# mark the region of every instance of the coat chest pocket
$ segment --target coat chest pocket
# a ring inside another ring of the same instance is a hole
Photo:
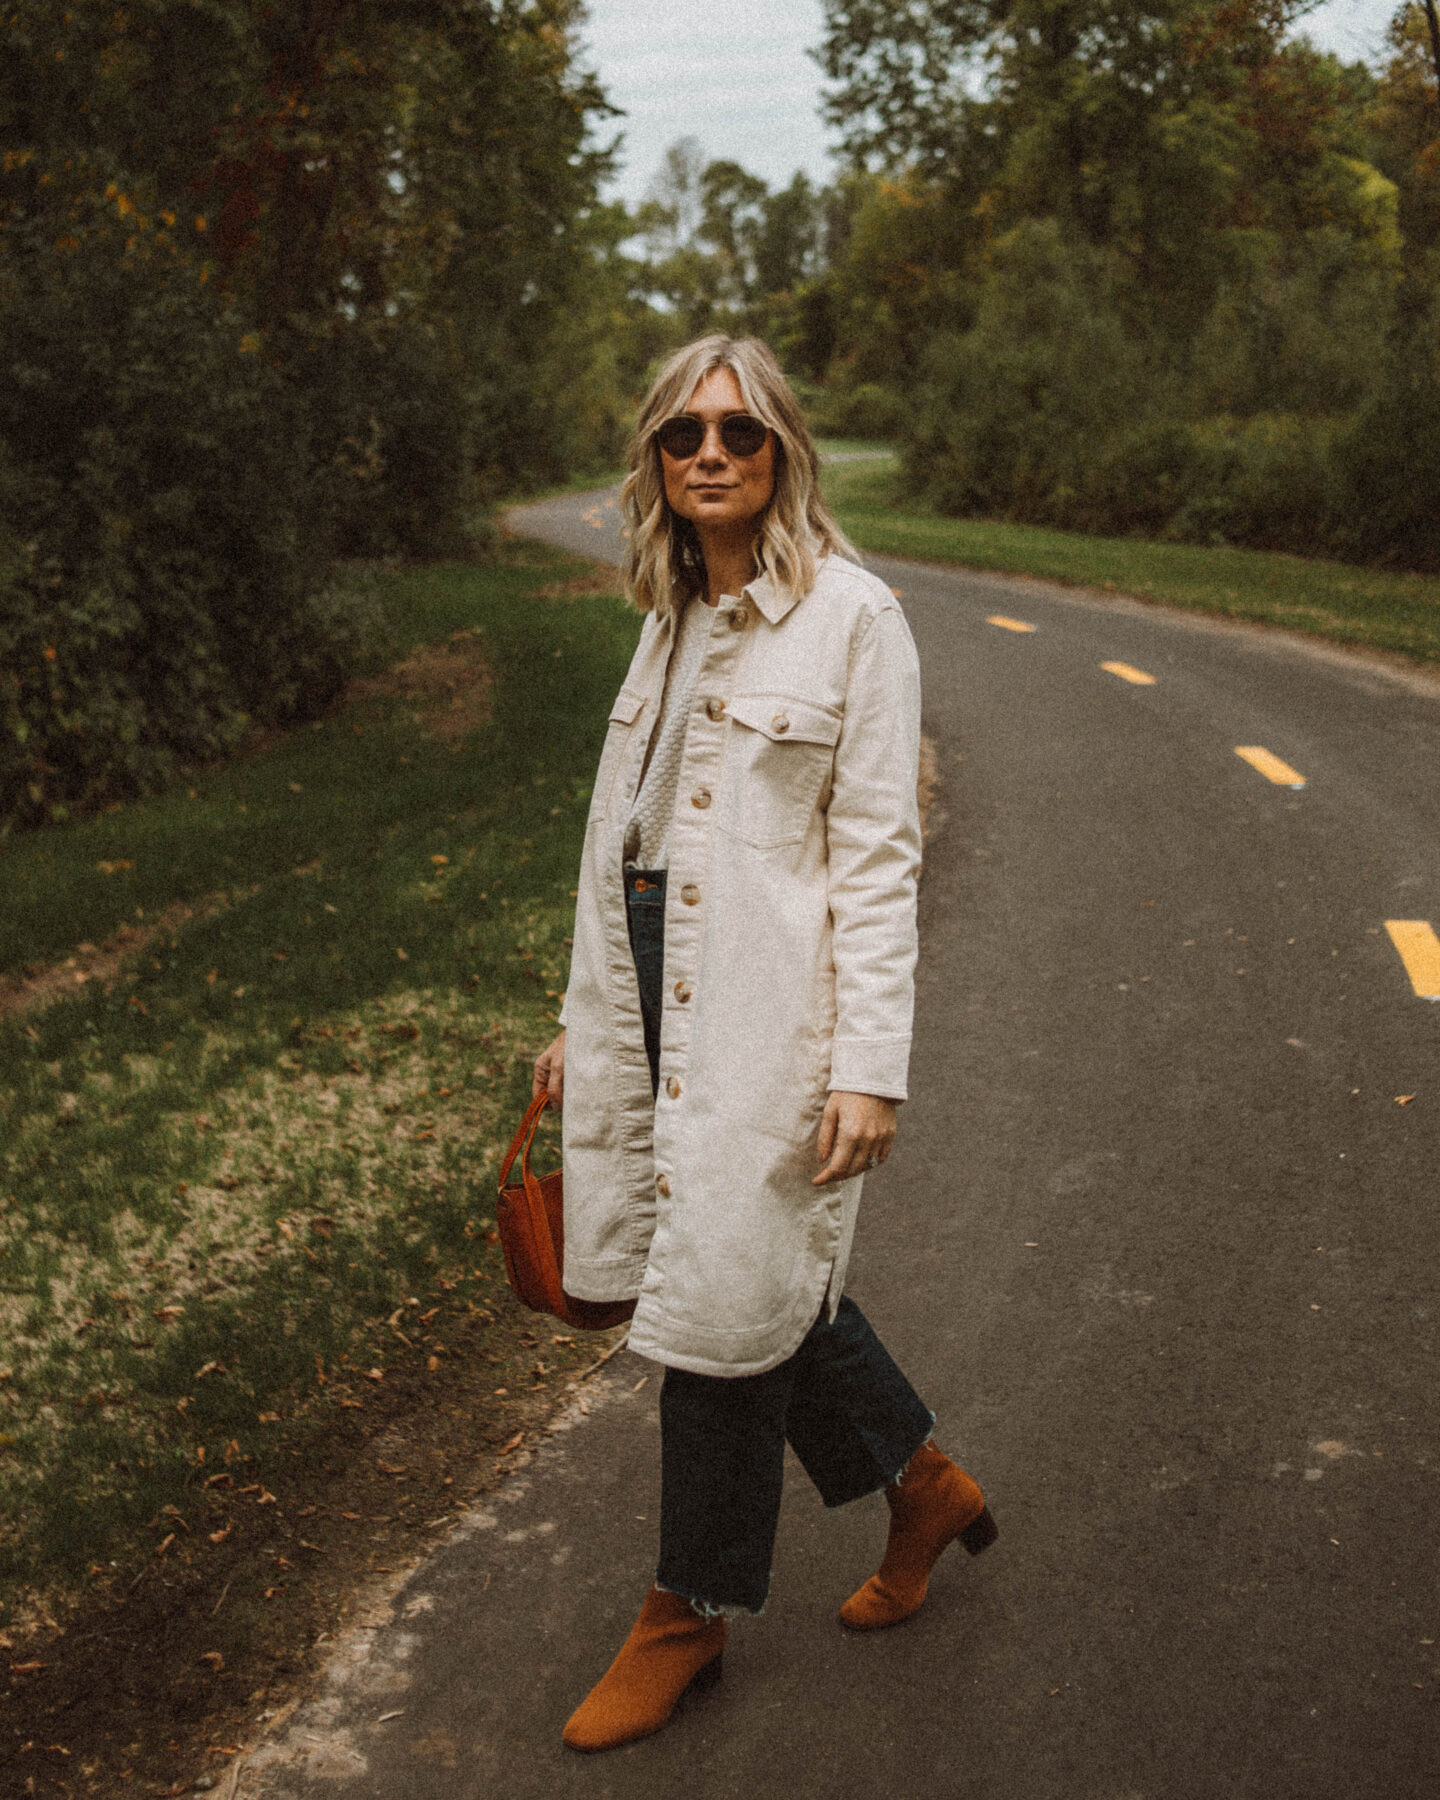
[[[608,728],[593,787],[589,817],[592,822],[606,817],[616,776],[629,744],[635,722],[646,703],[645,696],[622,688],[610,712]]]
[[[716,826],[758,848],[773,848],[802,841],[823,793],[827,791],[835,747],[843,724],[839,713],[817,703],[782,694],[734,695],[729,704],[731,727],[726,741],[722,807]]]

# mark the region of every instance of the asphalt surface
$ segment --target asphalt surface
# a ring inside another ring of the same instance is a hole
[[[916,1048],[895,1158],[867,1184],[850,1287],[938,1416],[937,1439],[985,1485],[1002,1537],[983,1558],[945,1557],[921,1614],[891,1633],[846,1635],[834,1609],[875,1563],[885,1526],[878,1497],[828,1516],[792,1465],[767,1613],[733,1630],[724,1680],[649,1741],[590,1760],[562,1750],[559,1729],[625,1636],[656,1553],[659,1371],[623,1354],[595,1382],[590,1414],[557,1435],[492,1509],[413,1578],[386,1624],[351,1639],[326,1689],[240,1777],[238,1793],[343,1800],[719,1797],[964,1796],[979,1800],[1406,1800],[1440,1793],[1440,1412],[1435,1357],[1440,1304],[1440,1008],[1418,997],[1386,921],[1440,922],[1440,685],[1290,639],[1028,582],[870,558],[901,596],[918,643],[941,778],[924,880]],[[514,514],[515,527],[602,559],[617,556],[614,505],[583,495]],[[1234,751],[1265,748],[1307,783],[1277,786]],[[1155,678],[1143,686],[1102,668],[1110,661]]]

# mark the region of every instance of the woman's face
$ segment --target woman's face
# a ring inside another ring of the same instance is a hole
[[[697,385],[684,412],[705,424],[705,437],[698,451],[690,458],[676,458],[661,452],[667,502],[675,513],[692,521],[701,531],[731,528],[754,521],[772,499],[775,477],[775,438],[770,432],[762,449],[750,457],[739,457],[727,450],[720,436],[720,423],[729,416],[748,413],[737,380],[731,370],[719,367],[709,372]]]

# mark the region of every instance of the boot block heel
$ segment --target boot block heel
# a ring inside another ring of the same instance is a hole
[[[688,1691],[693,1693],[708,1690],[717,1684],[721,1678],[723,1670],[723,1652],[701,1668],[691,1680]]]
[[[977,1555],[994,1543],[998,1536],[998,1527],[989,1509],[986,1505],[979,1514],[959,1535],[959,1541],[971,1556]]]

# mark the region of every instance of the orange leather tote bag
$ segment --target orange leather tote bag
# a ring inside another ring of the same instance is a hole
[[[497,1221],[509,1285],[519,1301],[534,1311],[550,1314],[572,1329],[605,1330],[631,1318],[636,1301],[591,1302],[571,1297],[563,1288],[563,1175],[558,1171],[539,1179],[529,1168],[530,1147],[549,1096],[543,1093],[531,1101],[500,1169]],[[512,1184],[508,1179],[518,1156],[520,1181]]]

